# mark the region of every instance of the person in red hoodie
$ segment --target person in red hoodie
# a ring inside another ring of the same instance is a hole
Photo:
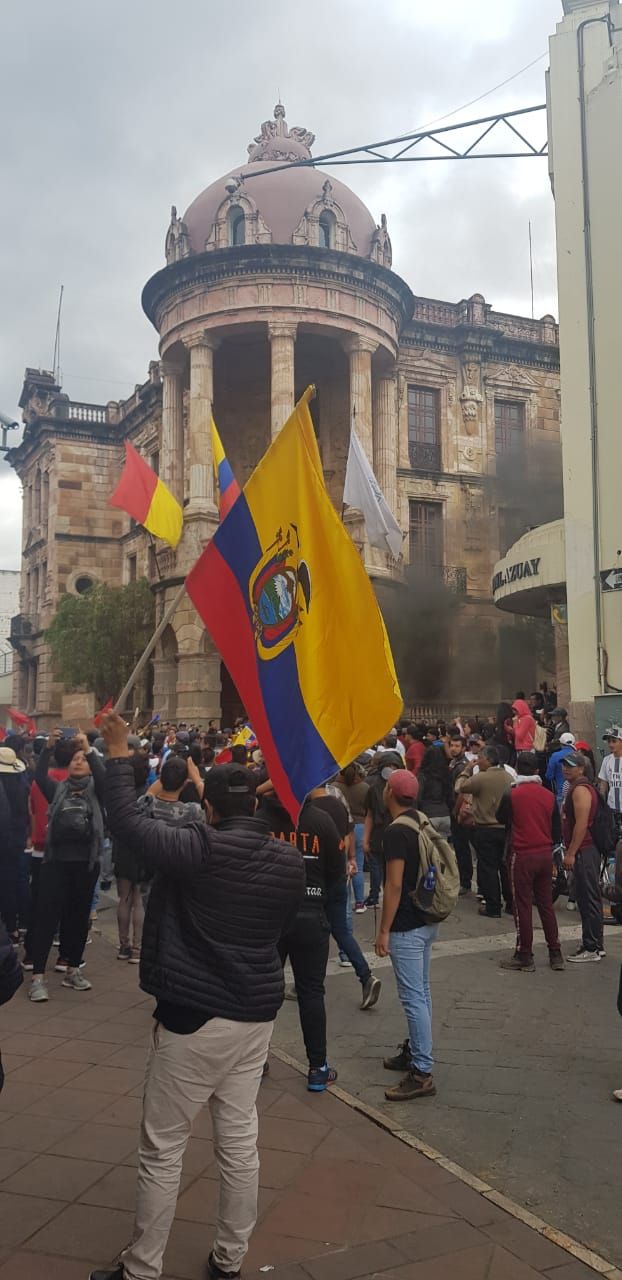
[[[539,773],[536,753],[524,752],[517,755],[517,781],[501,799],[497,812],[497,820],[505,825],[509,838],[509,869],[517,934],[516,949],[513,955],[500,963],[502,969],[526,972],[534,972],[532,909],[535,900],[549,950],[550,967],[557,971],[565,969],[552,897],[553,847],[560,843],[562,834],[560,813],[553,794],[544,788]]]
[[[533,751],[534,745],[536,723],[528,704],[525,700],[518,698],[511,704],[514,715],[513,720],[514,740],[516,753]]]

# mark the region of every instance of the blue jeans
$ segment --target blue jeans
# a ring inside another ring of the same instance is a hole
[[[354,828],[355,844],[355,855],[357,870],[351,879],[351,883],[355,904],[364,903],[365,895],[364,866],[363,841],[364,823],[357,823]]]
[[[432,1006],[430,984],[430,969],[431,947],[438,934],[438,925],[429,925],[404,932],[391,932],[389,946],[391,959],[395,975],[399,999],[405,1012],[408,1024],[411,1066],[422,1073],[431,1073],[434,1065],[432,1053]]]
[[[332,934],[338,946],[340,954],[345,954],[350,961],[360,982],[364,985],[372,974],[357,941],[348,927],[347,915],[348,885],[344,883],[333,887],[329,892],[326,908]]]

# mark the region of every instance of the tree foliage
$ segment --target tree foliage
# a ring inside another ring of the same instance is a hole
[[[155,602],[146,578],[115,589],[99,582],[81,596],[64,595],[46,635],[51,651],[55,675],[68,690],[83,689],[94,692],[100,705],[119,694],[151,636],[155,625]]]

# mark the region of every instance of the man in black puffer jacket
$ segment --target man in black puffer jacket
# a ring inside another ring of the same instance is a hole
[[[272,838],[267,824],[254,816],[254,783],[248,770],[235,765],[216,767],[206,775],[204,799],[212,826],[199,822],[177,828],[141,812],[137,805],[125,722],[112,712],[102,723],[107,749],[106,803],[109,829],[153,868],[155,875],[147,911],[140,968],[141,987],[156,997],[155,1024],[148,1058],[140,1146],[134,1238],[116,1270],[93,1272],[91,1280],[158,1280],[176,1205],[183,1158],[193,1121],[202,1106],[209,1104],[213,1123],[215,1155],[221,1171],[220,1212],[208,1265],[211,1280],[238,1276],[256,1219],[258,1174],[256,1098],[275,1018],[283,999],[283,974],[277,946],[281,934],[290,928],[304,894],[304,866],[299,850]]]

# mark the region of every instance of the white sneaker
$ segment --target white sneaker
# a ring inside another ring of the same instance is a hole
[[[567,962],[572,963],[593,963],[600,962],[605,953],[599,950],[593,951],[588,951],[581,947],[575,954],[566,957]]]
[[[613,1100],[618,1101],[616,1102],[622,1103],[622,1089],[618,1089],[613,1091],[612,1096]]]
[[[566,904],[566,911],[576,911],[577,909],[576,902],[568,900]]]
[[[339,955],[338,960],[340,967],[352,967],[349,959],[344,955]]]
[[[62,982],[62,986],[71,988],[77,991],[84,991],[92,989],[92,985],[87,979],[83,977],[79,970],[68,970],[68,971]]]
[[[49,998],[48,991],[43,977],[38,977],[32,980],[29,992],[29,998],[31,1002],[47,1002]]]

